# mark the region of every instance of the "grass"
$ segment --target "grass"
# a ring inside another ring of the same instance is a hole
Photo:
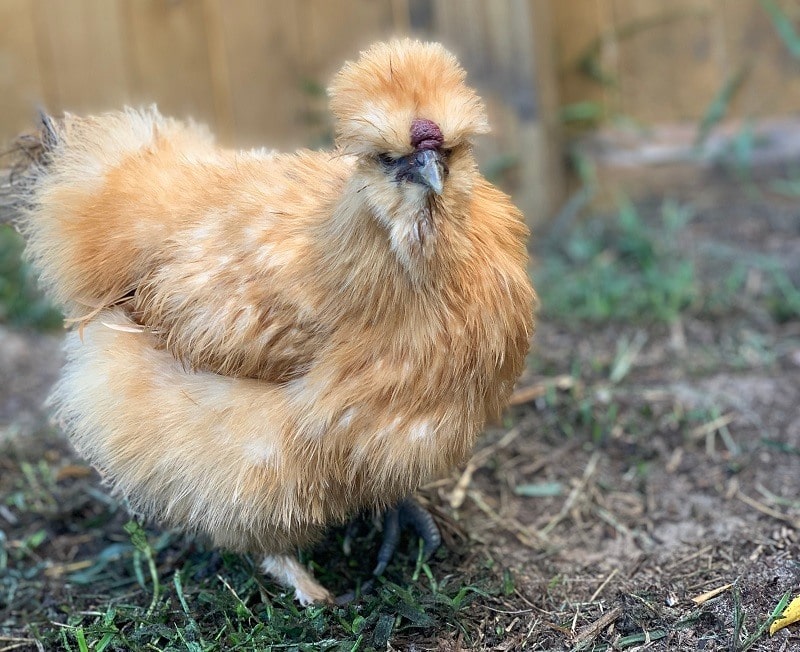
[[[390,582],[383,583],[375,594],[352,606],[336,608],[319,607],[297,608],[292,599],[281,595],[270,595],[247,560],[227,558],[217,574],[207,580],[198,580],[191,564],[172,570],[160,597],[156,591],[150,607],[132,604],[108,605],[105,610],[68,618],[66,626],[58,632],[65,649],[80,649],[80,637],[84,637],[92,650],[107,646],[137,649],[148,647],[155,649],[229,650],[308,649],[356,650],[384,649],[389,640],[424,632],[435,626],[444,630],[448,624],[448,612],[455,613],[469,598],[469,589],[461,589],[449,595],[450,586],[435,585],[436,593],[415,587],[405,588]],[[146,593],[149,588],[145,585],[140,589]],[[456,620],[450,627],[459,628]]]
[[[31,268],[22,261],[23,240],[12,228],[0,224],[0,323],[7,323],[15,327],[24,328],[53,329],[62,325],[62,315],[44,299],[36,286],[36,278]]]
[[[415,541],[405,541],[400,554],[372,592],[343,607],[298,607],[291,594],[265,579],[249,557],[215,551],[178,534],[149,529],[129,519],[123,507],[96,488],[96,480],[77,466],[56,434],[44,434],[36,440],[49,454],[35,446],[10,443],[2,446],[3,459],[21,471],[0,481],[3,497],[0,507],[19,515],[11,537],[0,536],[0,649],[4,637],[39,641],[45,649],[84,650],[384,650],[387,644],[449,635],[469,643],[479,632],[470,605],[477,598],[491,601],[502,596],[511,578],[498,575],[488,560],[479,574],[469,577],[444,571],[455,558],[451,552],[430,565],[421,561]],[[349,558],[341,552],[342,528],[336,530],[305,558],[323,584],[342,594],[369,576],[377,534],[364,522]]]
[[[706,318],[726,316],[745,305],[760,310],[777,323],[785,323],[800,317],[800,289],[793,279],[797,272],[773,256],[748,253],[721,243],[706,243],[700,252],[704,257],[706,266],[712,268],[699,283],[698,309]]]
[[[623,200],[615,217],[611,220],[600,217],[587,220],[579,225],[557,243],[552,242],[543,254],[540,267],[534,271],[534,282],[539,289],[543,312],[546,318],[595,323],[610,321],[667,322],[673,321],[692,304],[698,292],[693,262],[680,254],[676,241],[676,234],[684,225],[687,218],[685,211],[673,203],[665,203],[660,224],[652,228],[646,224],[633,204]]]
[[[800,60],[800,35],[793,24],[791,20],[775,0],[760,0],[760,4],[764,10],[769,16],[777,33],[787,50],[794,59]]]
[[[745,627],[745,616],[741,602],[741,590],[735,586],[733,590],[734,620],[734,626],[730,650],[737,652],[748,652],[764,635],[768,631],[771,624],[780,618],[792,595],[790,591],[785,592],[778,603],[768,617],[757,625],[754,631],[748,636]]]
[[[568,324],[593,325],[612,323],[649,325],[674,322],[686,314],[709,320],[729,316],[746,304],[751,311],[755,306],[779,324],[800,318],[800,289],[785,264],[773,256],[757,254],[717,242],[696,243],[688,230],[693,214],[693,207],[667,199],[662,203],[657,220],[644,220],[638,206],[623,198],[615,214],[590,216],[556,238],[546,240],[540,250],[533,276],[540,295],[543,318]],[[710,270],[698,270],[698,261]]]

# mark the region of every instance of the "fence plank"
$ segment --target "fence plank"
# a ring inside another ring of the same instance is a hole
[[[555,64],[555,50],[553,40],[553,17],[550,3],[546,0],[533,0],[527,26],[533,38],[530,44],[533,67],[530,72],[535,94],[536,113],[521,122],[521,153],[529,159],[528,168],[523,167],[520,182],[515,189],[517,200],[528,212],[527,220],[533,227],[536,236],[536,227],[545,223],[553,217],[563,200],[565,191],[565,176],[561,121],[559,110],[561,101]],[[519,14],[518,30],[526,29]],[[520,31],[518,38],[523,41],[525,34]]]
[[[165,2],[161,0],[121,0],[126,20],[129,67],[132,79],[132,95],[135,102],[157,102],[162,112],[179,116],[190,116],[216,127],[215,108],[203,4],[198,2]]]
[[[40,72],[31,0],[5,0],[0,3],[0,147],[20,132],[32,126],[35,116],[35,108],[45,102],[46,98]]]
[[[304,104],[297,9],[294,2],[265,2],[261,0],[240,0],[234,4],[221,0],[217,0],[227,63],[235,138],[238,144],[254,145],[259,144],[277,147],[287,147],[305,144],[306,126],[304,118]]]
[[[338,69],[345,58],[355,58],[359,51],[367,47],[375,40],[389,36],[393,31],[393,8],[391,0],[340,0],[334,3],[327,0],[300,0],[297,4],[299,9],[300,33],[302,44],[302,59],[305,63],[306,74],[312,75],[315,79],[327,82],[328,78]]]
[[[644,122],[695,120],[700,118],[720,86],[722,57],[715,47],[713,21],[719,19],[719,5],[712,0],[673,0],[667,4],[661,0],[614,0],[614,9],[619,66],[619,83],[622,113]]]
[[[618,65],[612,0],[550,0],[552,19],[552,30],[559,90],[562,104],[566,105],[581,102],[594,102],[600,111],[601,118],[619,111],[619,88],[609,81],[618,78]]]
[[[394,8],[391,0],[340,0],[334,3],[327,0],[298,0],[296,4],[298,8],[300,47],[297,58],[301,65],[301,80],[307,90],[304,94],[304,113],[307,130],[308,144],[315,146],[330,145],[332,134],[331,120],[325,90],[331,78],[345,60],[357,58],[359,52],[375,41],[390,36],[394,30]]]
[[[487,4],[476,0],[468,5],[440,0],[434,3],[434,36],[453,49],[469,72],[469,82],[476,86],[487,102],[494,137],[478,140],[477,155],[485,172],[508,190],[516,189],[516,199],[531,225],[545,220],[560,199],[563,175],[557,126],[557,95],[554,71],[544,69],[552,65],[550,31],[549,0],[499,0]]]
[[[746,78],[732,104],[732,114],[741,117],[755,117],[797,112],[800,107],[800,62],[792,58],[786,47],[777,35],[775,28],[759,2],[749,3],[726,1],[722,9],[724,28],[725,47],[728,54],[725,73],[732,76],[740,70],[746,71]],[[796,28],[800,23],[800,5],[794,0],[779,0],[778,4]]]
[[[129,100],[129,86],[121,38],[123,32],[118,3],[101,0],[73,0],[67,3],[36,0],[34,7],[39,35],[38,43],[42,60],[47,69],[45,77],[50,87],[48,100],[54,102],[48,109],[55,112],[66,110],[80,112],[112,109]]]

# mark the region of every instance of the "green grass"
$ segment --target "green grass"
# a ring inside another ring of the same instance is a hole
[[[455,571],[459,553],[442,550],[430,565],[421,561],[415,541],[404,539],[397,557],[373,591],[345,606],[298,606],[290,593],[263,577],[252,558],[206,548],[202,542],[171,532],[142,527],[128,518],[124,507],[104,494],[93,478],[62,473],[74,463],[63,442],[54,435],[41,435],[38,445],[5,444],[0,451],[15,471],[0,481],[0,505],[20,515],[17,523],[0,531],[0,638],[23,638],[41,643],[44,649],[85,650],[362,650],[383,650],[389,641],[399,650],[408,642],[462,637],[465,644],[479,635],[471,604],[499,599],[512,580],[485,564],[476,564],[483,576]],[[379,536],[366,520],[360,524],[350,557],[341,552],[342,528],[333,531],[320,545],[301,558],[314,569],[316,578],[337,594],[345,593],[369,577]],[[52,451],[48,457],[37,445]]]
[[[595,323],[613,321],[668,322],[676,319],[697,297],[697,285],[693,262],[680,254],[674,238],[683,225],[687,217],[674,204],[666,203],[662,212],[662,223],[655,227],[647,226],[632,203],[623,201],[614,220],[596,216],[581,224],[558,243],[554,243],[543,253],[539,269],[534,271],[534,281],[539,291],[544,317]]]
[[[301,608],[289,597],[262,580],[247,559],[226,555],[218,572],[211,577],[198,579],[198,566],[210,564],[207,553],[165,574],[161,591],[155,593],[148,607],[128,601],[111,601],[93,613],[68,616],[65,628],[58,630],[58,637],[66,649],[80,649],[80,636],[84,637],[92,650],[121,647],[125,649],[256,650],[283,649],[314,650],[357,650],[384,649],[390,640],[407,637],[434,628],[458,629],[457,612],[470,598],[471,588],[454,588],[446,581],[437,583],[429,569],[431,586],[412,585],[408,588],[385,580],[374,594],[346,607],[316,606]],[[141,577],[134,587],[136,596],[150,593],[152,585]]]
[[[800,318],[800,289],[793,279],[795,272],[777,258],[713,240],[699,242],[686,232],[692,213],[692,208],[667,199],[662,203],[659,219],[645,220],[636,206],[624,199],[614,215],[591,215],[568,231],[544,242],[537,256],[538,265],[533,270],[534,283],[539,293],[543,318],[568,323],[586,324],[627,323],[649,325],[674,322],[683,315],[691,314],[704,319],[728,317],[744,306],[764,312],[776,323],[784,323]],[[749,288],[748,278],[755,273],[759,280]]]
[[[9,226],[0,225],[0,323],[7,323],[16,327],[26,327],[42,329],[52,329],[62,326],[62,316],[42,295],[36,285],[35,275],[30,267],[22,261],[23,239]]]
[[[759,623],[751,634],[747,635],[745,624],[745,617],[741,602],[741,592],[739,586],[734,586],[733,590],[734,622],[734,629],[730,649],[736,652],[747,652],[766,634],[771,624],[780,618],[783,611],[790,601],[792,592],[787,591],[781,598],[776,606],[768,617]]]
[[[744,306],[749,306],[749,311],[760,310],[776,323],[784,323],[800,318],[800,289],[792,279],[799,272],[797,268],[792,269],[775,257],[752,252],[745,252],[738,248],[719,243],[709,243],[704,247],[703,255],[715,270],[699,283],[698,312],[708,318],[723,317]],[[751,278],[757,279],[750,283]]]
[[[223,553],[220,564],[213,553],[201,549],[195,552],[182,537],[152,534],[147,539],[151,552],[143,553],[137,545],[121,541],[111,543],[95,557],[95,565],[66,577],[65,596],[59,596],[45,613],[26,620],[32,635],[49,649],[83,650],[83,640],[91,650],[185,649],[194,650],[260,650],[285,649],[308,650],[361,650],[384,649],[390,640],[396,642],[445,632],[474,634],[466,611],[461,612],[477,594],[488,595],[482,588],[462,585],[451,577],[437,578],[429,566],[421,565],[421,580],[382,581],[374,592],[345,607],[315,606],[300,608],[290,595],[261,577],[251,559]],[[12,563],[2,584],[11,598],[18,585],[41,586],[45,568]],[[34,542],[15,549],[32,558],[44,537],[40,535]],[[185,555],[186,559],[172,566],[170,556]]]
[[[777,33],[787,50],[794,59],[800,60],[800,35],[789,17],[775,0],[760,0],[760,4],[764,10],[769,16]]]
[[[94,557],[92,565],[66,577],[66,595],[58,597],[48,611],[46,618],[64,622],[56,628],[47,620],[28,620],[33,637],[51,650],[58,645],[67,650],[115,650],[279,650],[361,650],[384,649],[390,640],[397,642],[434,632],[464,632],[469,640],[471,626],[463,609],[478,594],[487,595],[482,588],[462,585],[451,577],[437,577],[427,564],[420,564],[420,579],[382,580],[374,592],[344,607],[313,606],[302,609],[289,594],[262,578],[251,559],[229,554],[218,556],[174,534],[147,534],[136,524],[129,528],[133,541],[116,540]],[[41,534],[34,543],[18,549],[2,585],[10,593],[16,584],[38,584],[47,569],[19,562],[31,561],[44,538]],[[317,573],[324,582],[326,573]]]

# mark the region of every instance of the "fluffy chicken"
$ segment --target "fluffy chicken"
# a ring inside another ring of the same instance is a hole
[[[501,412],[521,371],[532,334],[534,294],[526,272],[526,225],[509,198],[481,177],[472,154],[471,138],[488,130],[484,106],[453,56],[438,44],[399,40],[375,45],[340,70],[328,92],[337,130],[334,151],[240,152],[218,148],[203,127],[162,117],[155,108],[44,121],[38,137],[21,143],[30,160],[10,183],[28,253],[48,294],[78,327],[66,336],[67,363],[50,399],[58,419],[75,447],[137,511],[167,524],[207,535],[216,546],[260,555],[264,571],[294,591],[301,603],[329,600],[331,595],[298,563],[293,551],[312,542],[332,523],[342,522],[362,510],[392,508],[423,483],[465,461],[485,422]]]

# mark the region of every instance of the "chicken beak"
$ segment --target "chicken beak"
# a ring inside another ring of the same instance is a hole
[[[415,165],[414,176],[416,181],[426,186],[437,195],[441,195],[443,190],[443,182],[445,170],[440,153],[434,150],[422,150],[416,154],[414,159]]]

